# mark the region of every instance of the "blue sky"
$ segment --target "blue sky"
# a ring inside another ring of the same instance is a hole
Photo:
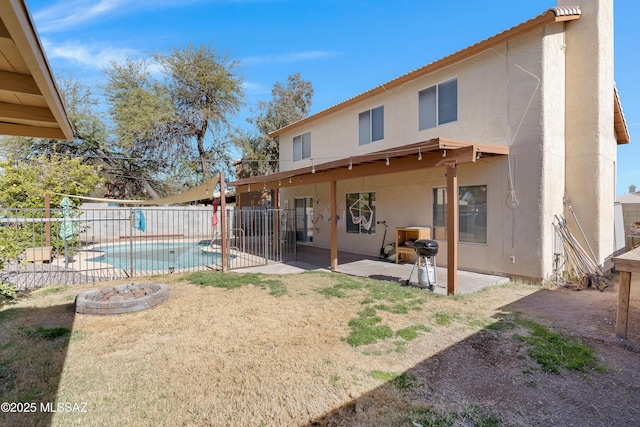
[[[210,43],[241,63],[240,70],[245,82],[246,106],[236,120],[240,126],[257,100],[270,100],[270,90],[276,81],[284,82],[289,74],[299,71],[303,78],[312,82],[315,91],[312,112],[319,111],[534,17],[556,5],[556,0],[393,0],[55,0],[26,0],[43,43],[54,74],[67,74],[86,82],[99,94],[103,79],[102,68],[114,60],[145,57],[151,52],[166,52],[173,48]],[[640,0],[614,0],[615,77],[632,142],[618,148],[618,168],[617,195],[625,194],[631,184],[640,185],[640,110],[640,85],[637,78],[640,67],[640,24]]]

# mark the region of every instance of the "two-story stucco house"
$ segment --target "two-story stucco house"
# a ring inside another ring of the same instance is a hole
[[[280,172],[271,175],[240,180],[232,184],[240,194],[254,185],[276,190],[280,206],[313,212],[300,227],[299,239],[331,250],[331,267],[337,266],[337,249],[376,256],[380,248],[384,220],[389,227],[389,243],[396,227],[416,226],[429,228],[429,237],[440,243],[439,265],[447,265],[451,280],[457,268],[539,279],[548,278],[553,272],[555,215],[565,215],[570,227],[577,228],[571,216],[565,214],[569,200],[600,265],[612,255],[617,145],[630,142],[614,83],[613,60],[613,0],[559,0],[559,5],[523,23],[274,132],[280,143]]]

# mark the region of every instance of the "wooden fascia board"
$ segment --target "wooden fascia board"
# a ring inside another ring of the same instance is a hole
[[[413,168],[442,166],[452,162],[457,163],[475,162],[476,158],[483,155],[506,155],[510,152],[508,147],[499,145],[472,143],[458,140],[437,138],[423,142],[353,157],[347,157],[334,161],[292,170],[274,173],[270,175],[240,179],[226,185],[237,187],[244,187],[248,185],[269,185],[276,183],[269,188],[276,188],[280,186],[290,186],[288,181],[298,179],[298,183],[292,182],[293,185],[301,185],[300,177],[314,175],[318,177],[323,176],[323,173],[341,170],[345,175],[332,175],[337,179],[349,179],[353,177],[362,177],[352,172],[364,165],[370,165],[375,168],[371,172],[379,171],[380,174],[387,173],[402,172],[413,169],[404,167],[405,159],[414,160]],[[416,164],[418,152],[422,154],[423,160],[435,156],[435,160],[432,165],[426,161],[422,165]],[[387,155],[390,160],[390,166],[385,166]],[[366,176],[376,175],[374,173],[370,173]],[[448,153],[443,157],[445,149]],[[352,170],[347,169],[351,164]],[[314,183],[321,182],[314,179]]]
[[[556,22],[565,22],[579,19],[581,15],[572,15],[558,16],[550,10],[539,16],[503,32],[463,49],[434,62],[426,65],[345,101],[292,124],[270,133],[269,137],[274,138],[289,130],[303,125],[315,120],[329,115],[369,98],[373,97],[396,87],[401,86],[411,81],[462,61],[499,45],[511,39]]]
[[[0,122],[0,135],[17,136],[22,136],[38,138],[53,139],[60,139],[65,140],[66,138],[61,129],[56,127],[48,127],[32,126],[10,123]]]
[[[388,167],[384,158],[373,162],[353,164],[351,170],[348,169],[348,162],[338,167],[316,171],[312,173],[310,168],[295,171],[288,171],[270,175],[239,180],[228,185],[236,188],[236,193],[250,192],[251,186],[255,190],[285,188],[305,185],[347,180],[396,173],[407,172],[426,168],[443,167],[460,164],[477,162],[478,152],[482,153],[477,145],[469,145],[464,147],[453,149],[447,149],[447,153],[444,158],[441,151],[423,152],[421,161],[415,155],[391,158]]]
[[[60,129],[59,135],[55,139],[73,140],[73,131],[63,103],[48,62],[29,13],[24,0],[0,0],[0,6],[3,10],[2,19],[11,38],[21,54],[40,92],[45,99]]]
[[[309,172],[292,176],[284,176],[281,178],[275,178],[274,175],[265,176],[261,181],[259,176],[251,183],[245,184],[246,180],[240,181],[229,184],[235,186],[238,192],[244,192],[248,191],[248,186],[254,187],[254,190],[292,187],[296,186],[321,183],[332,181],[338,181],[394,173],[405,172],[423,168],[435,167],[442,157],[436,153],[429,153],[424,155],[422,161],[418,161],[416,157],[407,157],[397,158],[390,162],[389,166],[385,166],[384,162],[369,163],[365,163],[353,166],[351,171],[345,168],[322,171],[314,173]],[[291,177],[291,183],[288,182]]]
[[[626,144],[630,142],[630,136],[627,125],[626,120],[624,116],[617,89],[614,85],[614,130],[616,134],[616,139],[618,144]]]
[[[447,166],[456,165],[462,163],[467,163],[476,161],[477,150],[475,146],[469,146],[447,151],[445,156],[439,159],[435,166]]]
[[[11,122],[14,120],[21,120],[51,123],[56,123],[56,119],[48,108],[5,103],[0,102],[0,121],[6,121]]]

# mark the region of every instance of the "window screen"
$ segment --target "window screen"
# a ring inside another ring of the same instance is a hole
[[[458,106],[457,101],[457,79],[456,79],[430,87],[419,92],[418,100],[419,116],[419,130],[424,130],[448,123],[457,121],[457,110]]]
[[[293,138],[293,160],[296,161],[307,158],[311,157],[311,150],[310,146],[311,142],[310,137],[310,132],[306,133]]]
[[[362,112],[359,115],[359,145],[364,145],[374,141],[384,139],[384,106],[380,106],[373,109]]]
[[[438,124],[440,125],[457,121],[457,80],[452,80],[448,82],[438,85]]]

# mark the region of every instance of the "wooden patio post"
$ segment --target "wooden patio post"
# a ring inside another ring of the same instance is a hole
[[[337,181],[332,179],[331,184],[331,219],[330,223],[331,229],[331,270],[336,272],[338,265],[338,251],[337,218]]]
[[[224,176],[224,172],[219,172],[220,196],[220,203],[221,215],[220,219],[221,235],[221,253],[222,257],[221,261],[222,265],[222,272],[226,272],[228,269],[227,246],[227,227],[226,204],[226,196]]]
[[[457,295],[457,271],[458,259],[457,254],[458,250],[459,218],[457,167],[455,163],[447,164],[447,295]]]

